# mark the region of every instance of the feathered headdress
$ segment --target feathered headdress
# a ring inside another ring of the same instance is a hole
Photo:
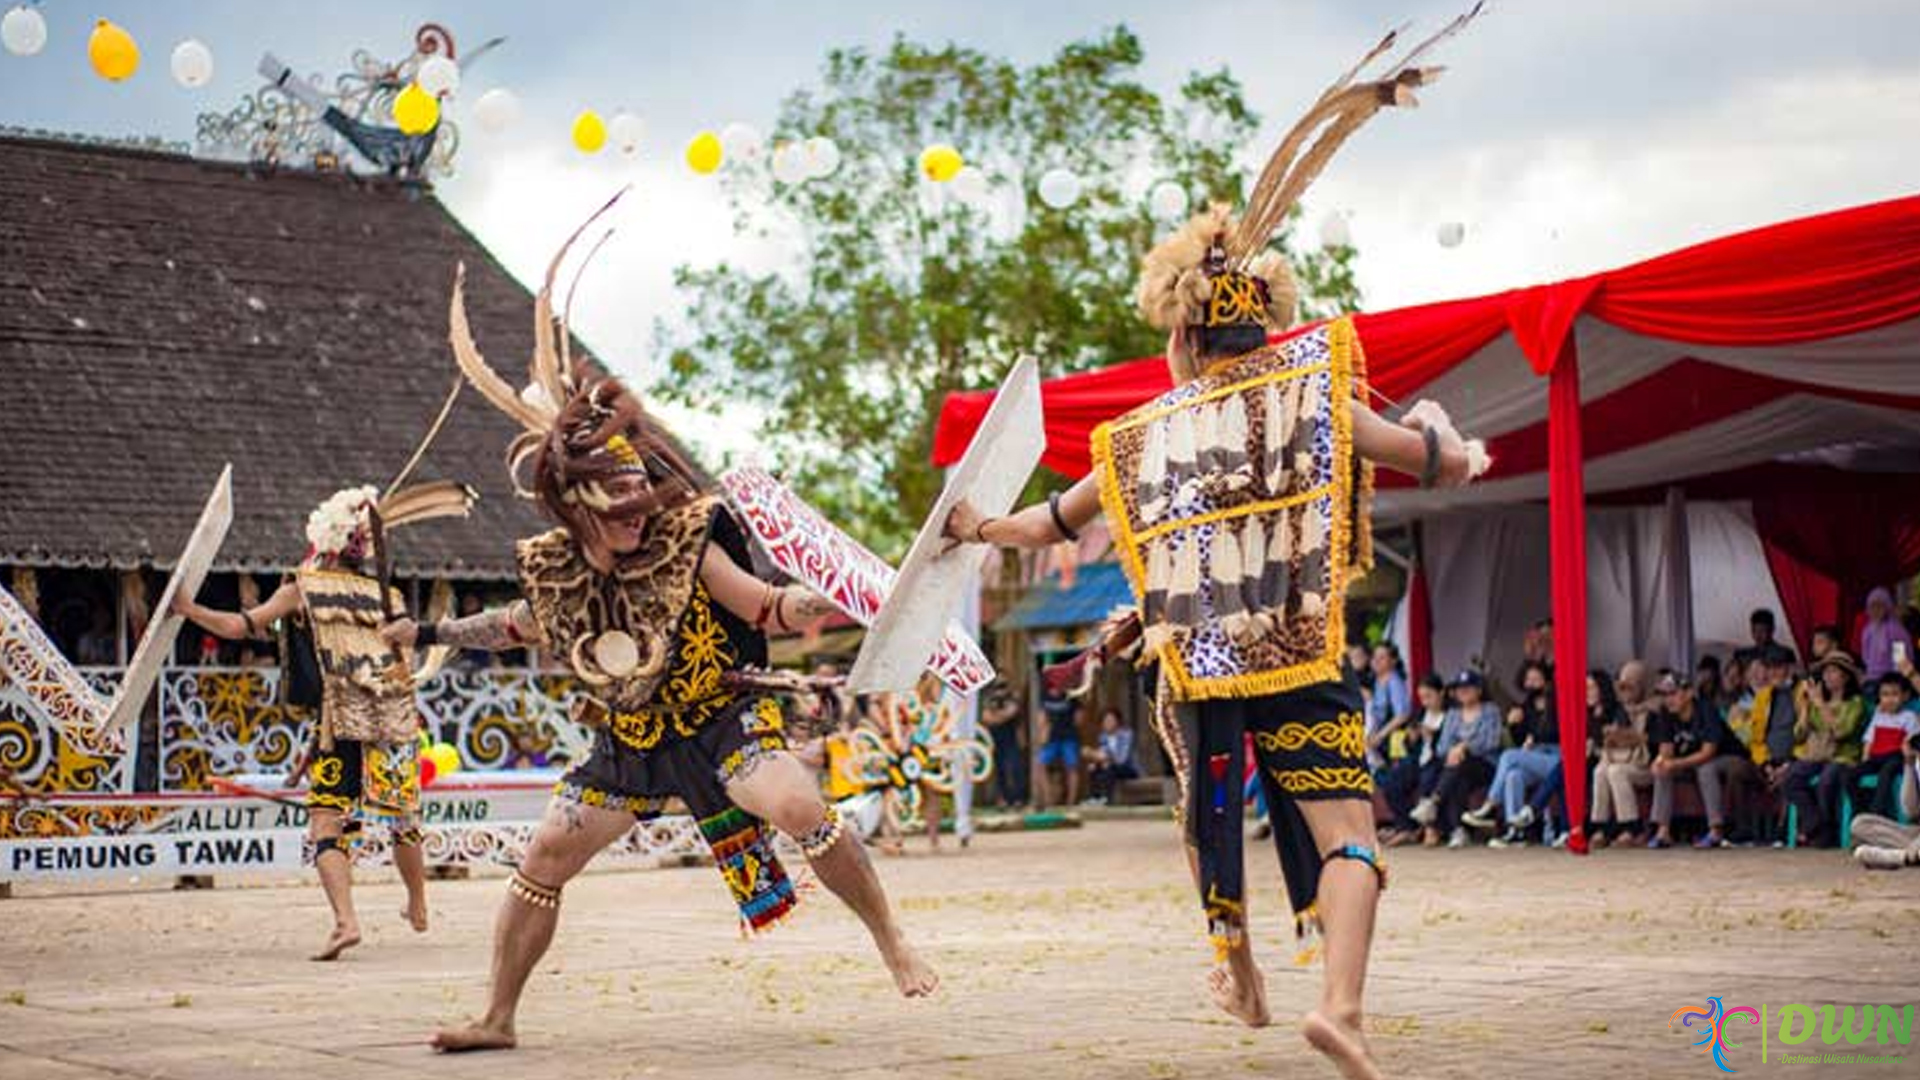
[[[385,530],[446,517],[467,517],[479,494],[465,484],[450,480],[432,481],[403,486],[438,436],[457,398],[461,384],[457,379],[432,425],[402,469],[383,491],[370,485],[345,488],[333,493],[310,513],[305,530],[312,556],[333,558],[366,556],[373,511],[377,511]]]
[[[1382,108],[1417,106],[1414,90],[1435,82],[1445,68],[1413,66],[1431,47],[1465,27],[1484,8],[1481,2],[1408,52],[1379,79],[1355,82],[1365,68],[1394,47],[1400,31],[1391,32],[1321,95],[1312,108],[1289,130],[1259,176],[1244,211],[1236,221],[1228,207],[1216,204],[1196,216],[1147,254],[1135,299],[1143,315],[1155,328],[1256,324],[1283,330],[1293,322],[1298,289],[1282,255],[1268,247],[1288,214],[1341,145]]]
[[[525,388],[517,392],[487,363],[474,341],[464,302],[464,264],[457,269],[449,307],[449,341],[463,376],[491,403],[523,429],[508,447],[507,462],[517,494],[536,500],[585,540],[599,531],[594,517],[651,514],[683,503],[697,493],[693,470],[632,394],[615,381],[572,359],[568,327],[574,294],[584,270],[612,233],[602,233],[576,272],[557,319],[552,298],[560,268],[576,241],[626,193],[624,188],[574,230],[552,259],[535,304],[534,348]],[[621,473],[644,479],[643,490],[615,500],[604,482]]]

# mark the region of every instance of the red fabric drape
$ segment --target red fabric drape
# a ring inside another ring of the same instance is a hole
[[[1409,583],[1408,608],[1408,662],[1412,680],[1415,685],[1433,670],[1433,644],[1430,594],[1424,570],[1420,562],[1415,560]]]
[[[1628,267],[1581,279],[1469,299],[1355,316],[1374,386],[1394,400],[1408,401],[1427,385],[1508,332],[1536,371],[1549,371],[1581,314],[1639,334],[1675,342],[1674,360],[1685,358],[1688,344],[1772,346],[1827,339],[1920,319],[1920,197],[1911,197],[1793,221],[1711,241]],[[1085,445],[1093,427],[1147,400],[1170,385],[1162,362],[1153,358],[1043,383],[1048,432],[1047,466],[1077,478],[1090,468]],[[988,393],[950,394],[935,435],[934,460],[941,466],[957,460],[985,412]]]
[[[1911,481],[1889,477],[1886,490],[1863,489],[1769,495],[1754,498],[1755,527],[1761,539],[1794,637],[1804,648],[1813,627],[1828,622],[1848,632],[1863,609],[1866,596],[1874,587],[1888,587],[1920,571],[1920,506],[1911,497]]]
[[[1784,609],[1783,613],[1795,641],[1805,648],[1810,641],[1813,627],[1826,623],[1838,624],[1840,588],[1836,580],[1801,561],[1777,543],[1769,540],[1765,531],[1758,529],[1769,568]]]
[[[1151,358],[1124,363],[1098,371],[1067,375],[1042,382],[1042,403],[1047,435],[1042,465],[1076,479],[1091,470],[1090,439],[1093,428],[1168,390],[1173,382],[1163,358]],[[933,461],[943,468],[959,461],[993,401],[993,390],[950,393],[943,403],[934,438]]]
[[[1587,805],[1585,682],[1587,666],[1587,587],[1586,530],[1578,353],[1572,337],[1568,337],[1550,378],[1549,391],[1551,459],[1550,486],[1551,597],[1555,632],[1555,686],[1563,759],[1565,807],[1571,832],[1568,849],[1580,855],[1589,851],[1584,827]]]

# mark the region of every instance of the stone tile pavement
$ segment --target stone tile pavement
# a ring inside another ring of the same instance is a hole
[[[533,977],[515,1054],[441,1058],[423,1046],[430,1029],[480,1008],[499,878],[433,884],[434,931],[420,938],[402,928],[398,884],[379,878],[359,890],[368,943],[334,966],[302,960],[326,926],[319,891],[291,881],[186,893],[25,885],[0,905],[0,1079],[134,1078],[593,1078],[826,1076],[881,1080],[958,1077],[1141,1078],[1332,1075],[1299,1041],[1289,1021],[1312,1003],[1318,974],[1290,967],[1274,859],[1253,844],[1255,917],[1280,1025],[1253,1032],[1212,1011],[1201,989],[1208,954],[1171,824],[1139,820],[1096,823],[1077,831],[981,836],[970,851],[881,860],[882,874],[947,985],[932,1002],[899,1001],[852,917],[821,894],[790,924],[755,942],[741,941],[721,884],[709,868],[589,874],[568,890],[557,946]],[[1439,1078],[1547,1076],[1612,1080],[1725,1076],[1666,1025],[1672,1011],[1716,995],[1733,1005],[1920,1003],[1920,873],[1866,874],[1836,852],[1604,852],[1585,860],[1543,850],[1395,852],[1369,995],[1371,1040],[1390,1076]],[[1901,1065],[1762,1065],[1756,1032],[1736,1038],[1729,1063],[1753,1076],[1920,1077],[1920,1047],[1858,1048],[1911,1056]]]

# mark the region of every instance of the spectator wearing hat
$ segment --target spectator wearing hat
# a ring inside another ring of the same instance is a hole
[[[1860,693],[1861,669],[1852,656],[1837,648],[1831,648],[1814,664],[1813,679],[1805,693],[1798,695],[1794,758],[1786,773],[1784,787],[1786,801],[1797,809],[1797,843],[1805,844],[1826,840],[1837,819],[1838,797],[1849,766],[1859,761],[1858,735],[1865,717],[1865,704]]]
[[[1656,749],[1650,768],[1654,778],[1653,807],[1655,834],[1647,843],[1650,848],[1667,848],[1673,845],[1671,826],[1674,790],[1678,781],[1691,776],[1698,782],[1710,831],[1694,843],[1696,847],[1716,847],[1724,844],[1726,804],[1724,791],[1729,771],[1745,759],[1727,725],[1710,704],[1697,701],[1693,686],[1670,670],[1662,670],[1654,688],[1662,704],[1649,721],[1649,741]]]
[[[1491,778],[1502,741],[1502,723],[1498,707],[1485,699],[1485,677],[1468,669],[1455,677],[1450,685],[1456,702],[1444,718],[1435,746],[1435,756],[1442,764],[1433,792],[1416,807],[1411,816],[1428,830],[1428,844],[1435,843],[1443,832],[1450,848],[1464,847],[1469,839],[1460,818],[1471,793]]]

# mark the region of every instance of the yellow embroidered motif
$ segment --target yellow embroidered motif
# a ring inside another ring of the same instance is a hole
[[[1364,768],[1342,767],[1315,767],[1306,769],[1273,769],[1269,771],[1282,790],[1290,794],[1329,792],[1345,794],[1372,795],[1373,783],[1370,775]]]
[[[678,632],[673,667],[655,695],[659,708],[614,714],[610,728],[618,740],[639,751],[651,750],[665,738],[669,730],[682,738],[694,736],[736,699],[724,689],[723,673],[739,661],[725,628],[714,612],[713,602],[703,583],[696,582]]]
[[[1255,739],[1260,749],[1270,752],[1295,752],[1309,744],[1353,758],[1363,757],[1366,752],[1364,722],[1360,713],[1347,713],[1333,720],[1309,724],[1290,722],[1271,732],[1255,732]]]
[[[310,768],[311,781],[313,785],[330,787],[339,785],[343,778],[343,761],[337,756],[327,756],[315,759]]]
[[[1251,275],[1229,272],[1211,278],[1212,287],[1207,317],[1207,326],[1212,327],[1264,322],[1264,308],[1258,283]]]

